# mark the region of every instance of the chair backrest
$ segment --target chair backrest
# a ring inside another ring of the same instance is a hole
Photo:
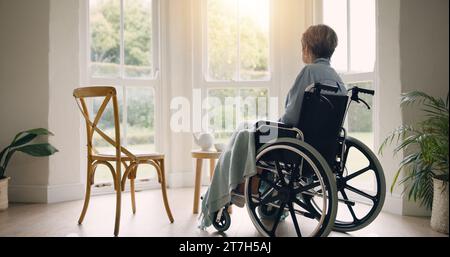
[[[93,136],[95,131],[108,143],[115,147],[116,151],[116,156],[120,163],[121,152],[133,159],[137,158],[120,144],[120,129],[119,110],[116,90],[114,87],[104,86],[94,86],[92,87],[86,87],[78,88],[73,91],[73,95],[82,114],[86,122],[87,140],[88,154],[90,157],[93,153]],[[98,124],[107,106],[110,101],[112,100],[113,108],[115,138],[113,139],[98,127]],[[103,101],[92,122],[90,118],[89,110],[86,103],[85,98],[95,98],[103,98]]]
[[[302,131],[306,142],[311,145],[323,156],[332,169],[334,166],[338,149],[338,137],[345,117],[348,100],[348,96],[344,95],[328,94],[322,91],[319,95],[314,92],[305,92],[304,100],[303,100],[299,123],[296,127]]]

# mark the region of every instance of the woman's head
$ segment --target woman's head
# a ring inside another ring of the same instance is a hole
[[[326,25],[321,24],[311,26],[305,31],[302,37],[302,43],[303,63],[312,63],[315,59],[322,58],[326,58],[330,59],[333,54],[338,43],[338,39],[336,34],[333,29]]]

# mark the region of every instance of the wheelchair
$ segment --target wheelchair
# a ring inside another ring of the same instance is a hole
[[[346,114],[352,102],[365,104],[370,110],[370,107],[358,94],[374,95],[375,91],[355,87],[349,89],[347,95],[336,95],[338,87],[316,83],[305,93],[298,126],[291,127],[279,122],[261,121],[256,123],[255,141],[257,174],[245,179],[245,204],[252,222],[261,235],[270,237],[281,236],[327,236],[331,231],[348,232],[362,229],[368,225],[377,217],[384,203],[386,190],[385,179],[382,167],[375,154],[363,143],[357,139],[349,136],[343,126]],[[226,231],[231,225],[231,216],[226,210],[231,203],[214,214],[213,225],[220,232]],[[356,165],[349,160],[356,158]]]

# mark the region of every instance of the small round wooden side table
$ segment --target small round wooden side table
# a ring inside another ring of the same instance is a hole
[[[210,162],[210,179],[212,179],[214,171],[216,161],[219,157],[221,153],[222,152],[212,151],[193,150],[191,153],[192,153],[192,158],[196,158],[196,166],[195,183],[194,200],[193,209],[193,213],[196,214],[198,213],[199,202],[200,196],[200,192],[202,173],[202,168],[203,160],[209,160]]]

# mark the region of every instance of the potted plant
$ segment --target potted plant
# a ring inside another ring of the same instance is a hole
[[[395,175],[391,188],[391,193],[396,183],[403,184],[405,183],[406,187],[403,193],[408,192],[408,199],[420,200],[421,205],[432,210],[431,222],[431,226],[434,230],[448,234],[449,228],[449,190],[448,186],[449,180],[449,100],[448,93],[446,99],[432,97],[423,92],[413,91],[401,95],[401,107],[406,107],[413,104],[421,104],[421,109],[425,114],[425,119],[417,124],[400,126],[389,135],[380,146],[379,152],[380,154],[385,146],[394,142],[397,144],[394,150],[394,155],[403,150],[404,156],[399,168]],[[399,176],[402,170],[406,171],[405,176],[398,182]]]
[[[4,210],[8,208],[8,182],[9,178],[5,175],[8,164],[11,158],[16,151],[22,152],[29,155],[39,157],[45,156],[49,156],[53,154],[58,151],[55,147],[48,143],[41,143],[31,144],[30,142],[39,136],[52,135],[54,134],[46,129],[42,128],[38,128],[20,132],[16,135],[12,141],[12,143],[5,148],[0,152],[0,210]]]

